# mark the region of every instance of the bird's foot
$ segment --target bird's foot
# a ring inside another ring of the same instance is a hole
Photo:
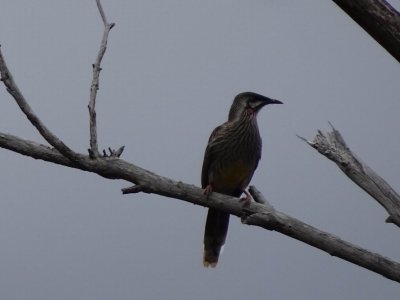
[[[251,195],[246,191],[244,191],[245,197],[241,197],[239,200],[239,201],[243,206],[247,206],[251,203],[252,199]]]
[[[207,197],[213,192],[213,188],[211,184],[210,184],[208,185],[207,185],[203,192],[203,194],[207,196]]]

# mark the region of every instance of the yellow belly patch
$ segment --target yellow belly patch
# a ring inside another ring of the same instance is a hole
[[[233,190],[240,188],[248,181],[250,176],[251,176],[253,171],[251,167],[247,164],[242,161],[237,161],[239,162],[233,163],[221,170],[213,176],[213,186],[216,191],[225,192],[229,192]]]

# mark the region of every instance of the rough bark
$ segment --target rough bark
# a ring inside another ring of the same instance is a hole
[[[304,139],[308,144],[314,148],[320,153],[329,159],[336,163],[336,164],[344,174],[365,191],[381,205],[385,208],[389,215],[385,222],[392,223],[400,227],[400,196],[386,181],[367,165],[360,160],[349,148],[339,131],[332,126],[332,131],[324,134],[320,131],[318,133],[314,138],[312,142]]]
[[[398,61],[400,62],[400,13],[392,7],[387,1],[383,0],[332,0],[367,32],[384,48]]]

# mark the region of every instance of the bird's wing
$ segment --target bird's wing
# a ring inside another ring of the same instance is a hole
[[[226,122],[213,130],[209,138],[208,143],[206,148],[203,162],[201,180],[202,188],[205,188],[209,183],[208,176],[209,178],[209,172],[210,166],[213,162],[215,158],[214,152],[213,149],[216,145],[212,142],[218,137],[225,126]]]

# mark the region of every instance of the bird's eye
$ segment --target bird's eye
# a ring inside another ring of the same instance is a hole
[[[248,100],[246,104],[246,108],[253,108],[255,101],[251,100]]]

